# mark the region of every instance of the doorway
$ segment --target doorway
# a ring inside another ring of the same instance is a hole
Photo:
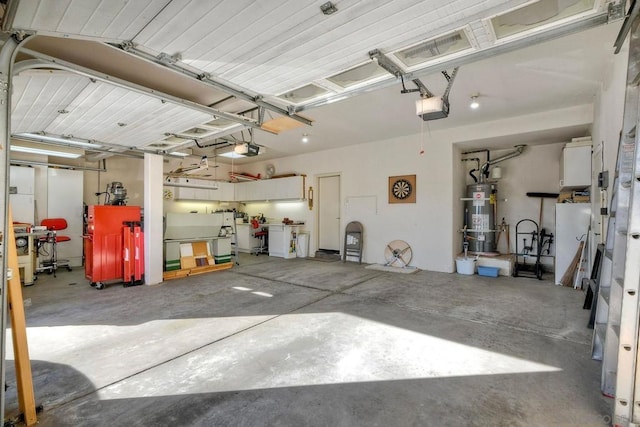
[[[340,175],[327,175],[318,178],[318,251],[328,253],[332,253],[336,254],[340,253]]]

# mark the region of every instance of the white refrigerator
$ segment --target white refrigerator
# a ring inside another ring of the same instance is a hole
[[[557,203],[556,208],[555,241],[555,284],[560,285],[562,278],[575,256],[581,241],[586,242],[590,221],[591,214],[590,203]]]

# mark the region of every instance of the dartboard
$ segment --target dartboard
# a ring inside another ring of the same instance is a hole
[[[404,179],[400,179],[393,183],[392,189],[392,193],[395,198],[403,200],[410,196],[412,192],[412,185],[408,180]]]

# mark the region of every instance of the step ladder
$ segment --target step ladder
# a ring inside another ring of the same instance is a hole
[[[623,127],[619,143],[604,251],[601,262],[599,285],[597,289],[595,321],[592,350],[592,358],[602,361],[601,389],[604,394],[614,398],[613,426],[640,426],[640,375],[637,359],[638,355],[639,307],[638,293],[640,286],[640,152],[637,148],[637,131],[640,94],[637,83],[637,68],[640,63],[640,40],[632,35],[629,60]]]

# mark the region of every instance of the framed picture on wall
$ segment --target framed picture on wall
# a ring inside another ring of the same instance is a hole
[[[416,203],[416,175],[404,175],[400,176],[393,176],[389,177],[388,187],[389,189],[389,203]]]

